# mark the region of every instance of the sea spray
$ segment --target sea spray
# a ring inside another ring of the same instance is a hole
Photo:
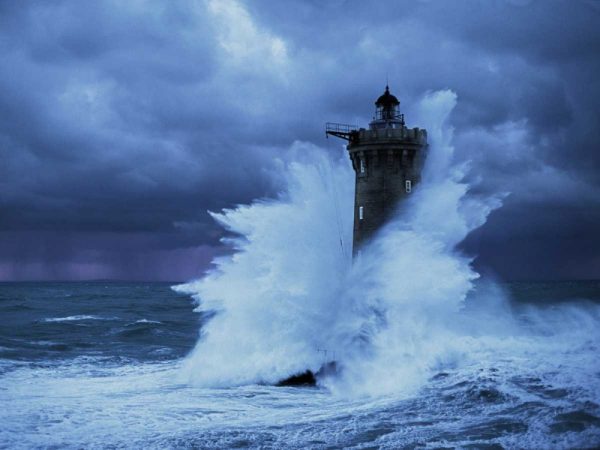
[[[357,393],[380,394],[392,391],[411,391],[425,381],[432,370],[455,364],[461,353],[460,335],[456,335],[452,327],[478,274],[470,267],[471,259],[456,251],[456,246],[475,228],[482,225],[491,211],[501,205],[501,196],[485,198],[468,196],[468,185],[463,181],[467,165],[453,165],[452,130],[445,123],[456,102],[456,95],[448,90],[428,94],[420,103],[420,123],[424,123],[429,131],[430,148],[422,182],[409,199],[401,204],[395,218],[380,231],[371,244],[362,250],[351,269],[344,295],[346,303],[361,312],[362,325],[350,335],[359,336],[366,345],[344,345],[344,369],[340,378],[327,385],[333,389]]]
[[[291,374],[309,369],[318,370],[323,356],[318,350],[334,347],[336,315],[344,310],[343,300],[340,294],[350,262],[350,252],[342,250],[341,242],[351,243],[351,225],[353,174],[346,160],[329,163],[327,155],[315,147],[298,142],[297,147],[309,154],[310,163],[293,163],[286,167],[287,190],[276,200],[265,200],[212,215],[224,228],[236,235],[228,240],[237,249],[235,254],[215,260],[216,268],[203,279],[179,288],[197,295],[200,310],[218,310],[218,314],[203,328],[201,339],[188,361],[187,368],[192,381],[204,385],[217,386],[276,381]],[[345,212],[341,219],[342,229],[338,225],[337,214]]]
[[[463,181],[465,166],[453,166],[452,130],[445,123],[456,102],[456,95],[449,90],[426,94],[420,105],[420,123],[424,123],[429,131],[430,148],[422,182],[407,201],[402,204],[396,216],[351,263],[342,245],[351,242],[354,175],[345,157],[332,161],[331,156],[313,146],[297,143],[309,156],[309,162],[293,162],[286,167],[287,189],[275,200],[263,200],[212,216],[235,237],[228,238],[236,250],[233,255],[215,260],[216,268],[202,279],[177,288],[196,295],[200,310],[218,312],[203,328],[198,344],[186,362],[185,370],[192,382],[205,386],[223,386],[276,381],[307,369],[315,371],[329,358],[334,358],[342,369],[338,378],[326,382],[335,391],[372,394],[413,389],[421,384],[436,365],[452,363],[454,335],[449,326],[478,275],[470,266],[471,260],[457,252],[456,247],[470,231],[484,223],[489,212],[501,204],[499,197],[482,199],[468,195],[468,185]]]

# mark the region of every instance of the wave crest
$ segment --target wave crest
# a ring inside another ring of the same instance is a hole
[[[455,247],[475,228],[483,224],[491,210],[501,205],[501,197],[483,199],[467,195],[469,186],[463,182],[466,166],[452,166],[452,130],[444,124],[456,103],[456,95],[449,90],[426,94],[420,105],[420,122],[429,130],[430,148],[422,182],[392,220],[353,261],[344,246],[351,242],[354,180],[354,174],[345,154],[335,161],[324,151],[308,144],[296,143],[305,153],[307,162],[294,162],[285,167],[288,189],[275,200],[265,200],[212,215],[218,222],[235,236],[229,240],[236,250],[234,255],[216,260],[216,268],[201,280],[177,287],[179,291],[194,294],[201,310],[219,311],[203,329],[201,338],[184,367],[191,380],[205,386],[224,386],[264,382],[270,383],[307,369],[316,371],[332,354],[343,369],[341,377],[328,382],[331,389],[367,393],[412,388],[427,379],[428,371],[440,361],[454,358],[446,343],[450,332],[446,326],[448,317],[458,311],[478,274],[470,266],[471,260],[458,252]]]

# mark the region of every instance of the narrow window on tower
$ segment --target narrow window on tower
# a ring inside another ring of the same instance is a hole
[[[363,206],[360,206],[359,209],[359,220],[363,220],[364,216],[364,213]]]
[[[360,172],[361,174],[365,174],[366,171],[365,162],[363,158],[360,158]]]
[[[411,193],[412,187],[412,185],[411,180],[406,180],[405,183],[405,189],[407,193]]]

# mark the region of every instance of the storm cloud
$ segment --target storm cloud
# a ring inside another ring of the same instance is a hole
[[[410,122],[415,103],[427,91],[448,88],[458,93],[458,105],[452,116],[458,159],[470,162],[474,193],[509,192],[504,207],[493,213],[488,223],[466,241],[463,250],[477,256],[476,266],[505,278],[600,278],[600,77],[600,7],[593,1],[348,1],[180,1],[85,2],[73,1],[40,2],[3,1],[0,10],[0,279],[88,279],[92,278],[182,280],[201,275],[214,255],[228,251],[219,241],[223,233],[206,212],[277,195],[284,185],[279,174],[280,163],[294,157],[293,142],[304,141],[333,150],[322,133],[325,121],[367,124],[372,115],[373,103],[388,80]]]

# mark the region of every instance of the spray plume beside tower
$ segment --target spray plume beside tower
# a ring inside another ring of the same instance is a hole
[[[410,129],[405,126],[404,114],[400,114],[398,99],[388,91],[390,87],[386,86],[385,91],[375,102],[376,110],[375,116],[367,129],[343,124],[326,123],[326,134],[338,137],[348,141],[347,149],[355,172],[355,192],[353,242],[353,254],[356,255],[364,244],[373,237],[379,228],[384,225],[398,207],[399,203],[409,195],[421,178],[421,173],[427,150],[427,133],[425,129],[414,128]]]

